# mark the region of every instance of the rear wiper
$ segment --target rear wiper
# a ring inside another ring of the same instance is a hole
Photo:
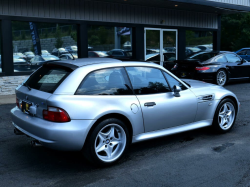
[[[25,86],[30,90],[31,90],[30,86],[27,85],[27,83],[22,84]]]

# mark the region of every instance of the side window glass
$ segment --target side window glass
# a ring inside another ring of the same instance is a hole
[[[250,50],[247,50],[246,53],[246,55],[250,55]]]
[[[76,92],[76,95],[131,95],[133,94],[132,90],[129,86],[130,84],[124,68],[108,68],[110,69],[105,69],[99,70],[92,72],[86,76]]]
[[[222,56],[218,56],[215,60],[215,62],[227,62],[227,60],[224,55],[220,55]]]
[[[247,50],[243,50],[237,53],[239,55],[247,55]]]
[[[234,54],[227,54],[225,55],[228,60],[229,63],[235,63],[241,61],[241,59]]]
[[[160,93],[171,92],[171,91],[161,71],[161,70],[153,68],[145,67],[126,67],[126,69],[127,71],[133,87],[135,94],[139,95],[142,94],[156,94]]]
[[[185,86],[180,82],[167,73],[165,71],[164,73],[165,77],[166,77],[171,88],[173,91],[173,88],[175,85],[180,87],[182,89],[180,90],[185,90],[188,88]]]

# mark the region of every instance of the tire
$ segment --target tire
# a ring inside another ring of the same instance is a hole
[[[113,164],[120,160],[128,148],[130,141],[130,135],[127,127],[124,123],[124,122],[118,119],[114,118],[110,118],[102,121],[98,124],[97,125],[89,135],[82,150],[82,152],[86,159],[93,163],[93,164],[101,166],[108,166]]]
[[[219,70],[218,71],[215,78],[215,82],[217,85],[224,86],[227,82],[227,74],[225,70],[221,69]]]
[[[229,131],[233,128],[236,118],[237,113],[235,104],[231,99],[227,98],[225,99],[223,99],[219,104],[216,110],[213,121],[213,125],[212,125],[214,130],[219,133],[225,133]],[[230,112],[230,116],[229,114]]]

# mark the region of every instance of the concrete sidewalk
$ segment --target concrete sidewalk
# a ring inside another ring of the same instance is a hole
[[[14,104],[16,101],[16,95],[14,94],[12,95],[0,95],[0,105],[7,104]]]

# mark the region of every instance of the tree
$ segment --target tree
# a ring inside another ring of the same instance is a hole
[[[221,23],[222,27],[221,32],[221,50],[232,51],[236,51],[244,47],[250,47],[250,13],[240,13],[238,14],[234,14],[226,15],[222,16]]]
[[[55,35],[56,42],[55,45],[56,48],[61,48],[63,44],[63,42],[61,36],[61,34],[62,36],[61,31],[58,25],[57,24]]]

